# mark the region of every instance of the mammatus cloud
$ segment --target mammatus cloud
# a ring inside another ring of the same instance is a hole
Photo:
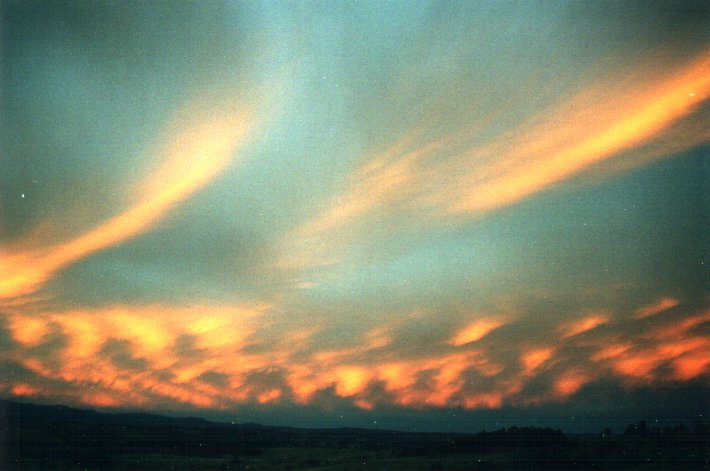
[[[676,380],[683,381],[706,375],[710,361],[710,339],[703,334],[702,326],[710,322],[710,311],[705,311],[681,319],[655,326],[642,334],[638,343],[615,343],[601,350],[595,359],[607,361],[616,373],[625,376],[630,382],[653,383],[659,376],[659,369],[664,366],[670,370],[669,376]],[[645,322],[644,318],[637,322]]]
[[[543,329],[520,336],[519,322],[525,322],[525,315],[496,322],[475,319],[462,332],[475,325],[488,325],[469,341],[452,343],[444,337],[430,349],[412,349],[400,340],[404,326],[384,324],[363,333],[356,346],[328,349],[316,340],[315,334],[327,332],[330,327],[294,333],[295,339],[285,337],[263,346],[264,329],[279,328],[279,307],[266,305],[242,305],[177,307],[155,306],[112,306],[106,308],[7,313],[1,325],[10,343],[2,348],[0,361],[20,365],[24,373],[17,373],[0,386],[0,393],[103,407],[204,408],[227,410],[245,404],[311,404],[330,394],[363,409],[390,406],[421,408],[434,407],[493,408],[565,400],[598,381],[617,379],[630,388],[647,385],[662,385],[707,378],[710,361],[710,341],[701,331],[710,321],[710,312],[686,310],[680,301],[675,315],[633,319],[609,312],[612,321],[591,326],[588,316],[575,323],[588,326],[564,337]],[[558,330],[567,332],[574,323],[563,323]]]
[[[387,237],[393,232],[469,219],[518,202],[604,162],[621,172],[631,165],[670,155],[702,143],[709,137],[693,114],[710,96],[710,51],[705,51],[667,73],[645,67],[632,72],[618,71],[550,107],[517,127],[501,131],[497,137],[482,139],[473,130],[470,136],[452,135],[427,139],[426,124],[395,143],[385,151],[365,158],[363,165],[352,174],[345,188],[320,215],[285,236],[281,243],[282,257],[276,265],[281,268],[306,269],[330,264],[343,260],[350,249],[364,239],[374,237],[372,227],[380,237]],[[387,224],[375,224],[386,218]]]
[[[55,382],[73,385],[81,395],[76,400],[94,405],[111,406],[125,405],[133,401],[138,405],[149,403],[153,397],[204,407],[217,407],[217,398],[225,394],[239,400],[239,384],[245,373],[262,361],[240,353],[249,343],[269,307],[258,305],[237,306],[199,306],[172,308],[161,306],[125,307],[116,306],[95,310],[70,310],[7,314],[3,322],[18,348],[3,353],[3,360],[15,362],[45,380],[45,384]],[[229,378],[228,391],[220,392],[216,386],[200,380],[200,375],[211,371],[217,371]],[[11,390],[30,391],[26,383],[17,383]],[[45,389],[41,384],[33,387],[38,391]]]
[[[230,162],[247,139],[254,117],[247,112],[237,112],[230,110],[205,114],[192,110],[193,118],[172,124],[167,130],[164,137],[155,147],[158,166],[142,185],[140,198],[131,206],[112,218],[69,240],[40,246],[23,247],[21,243],[0,248],[0,299],[15,298],[33,293],[58,271],[92,254],[131,239],[149,230],[175,206],[214,179]]]
[[[552,358],[555,352],[555,349],[551,347],[538,347],[527,350],[521,355],[521,363],[524,368],[524,373],[527,375],[533,375],[537,369],[543,365]]]

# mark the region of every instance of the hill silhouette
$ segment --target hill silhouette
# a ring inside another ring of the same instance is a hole
[[[533,469],[653,469],[705,469],[709,462],[707,430],[703,426],[688,430],[684,427],[649,430],[643,423],[629,425],[625,433],[615,435],[608,429],[597,435],[565,435],[562,431],[548,428],[522,426],[474,433],[434,433],[352,428],[318,429],[213,422],[198,418],[175,418],[143,413],[106,413],[63,406],[46,406],[0,400],[0,469],[11,471],[56,469],[67,470],[170,469],[174,470],[299,469],[423,469],[472,470]]]

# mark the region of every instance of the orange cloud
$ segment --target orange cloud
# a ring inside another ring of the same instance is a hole
[[[521,361],[525,369],[525,373],[529,375],[534,373],[539,367],[551,358],[555,351],[553,348],[540,348],[536,349],[530,350],[522,354]]]
[[[562,325],[556,329],[562,338],[572,337],[592,330],[599,326],[610,322],[611,318],[608,314],[594,314],[581,319],[569,322]]]
[[[411,362],[400,361],[398,362],[388,362],[381,364],[376,367],[377,375],[380,380],[384,382],[386,388],[391,391],[406,390],[412,387],[416,381],[418,370],[411,367]]]
[[[380,325],[364,331],[355,346],[323,350],[313,338],[312,328],[295,332],[294,339],[274,340],[266,351],[254,343],[266,329],[274,329],[267,305],[175,307],[157,306],[114,306],[101,309],[74,309],[33,313],[6,312],[3,323],[14,342],[0,356],[1,360],[16,362],[35,375],[34,379],[23,378],[0,386],[5,393],[25,397],[55,397],[81,404],[103,407],[177,405],[224,410],[246,403],[263,404],[278,402],[311,403],[329,393],[367,410],[386,404],[417,408],[438,407],[495,408],[510,404],[534,404],[566,399],[599,378],[619,378],[628,386],[688,381],[706,376],[710,367],[710,340],[692,330],[707,321],[708,313],[678,313],[685,316],[662,325],[657,323],[619,322],[609,325],[610,337],[591,336],[583,342],[565,340],[609,322],[609,315],[596,314],[564,325],[544,344],[531,347],[529,341],[497,344],[479,341],[494,329],[516,320],[484,317],[462,328],[436,350],[412,356],[402,355],[397,324]],[[46,382],[70,385],[61,392],[45,390]],[[530,393],[528,386],[539,392],[540,384],[548,384],[542,393]]]
[[[19,383],[14,385],[10,389],[10,393],[16,396],[35,396],[39,395],[42,391],[38,388],[24,383]]]
[[[42,343],[44,336],[49,333],[50,329],[46,321],[26,315],[17,315],[6,318],[7,326],[14,340],[26,347],[32,347]]]
[[[492,409],[501,407],[505,398],[504,394],[497,392],[493,392],[491,393],[484,393],[469,395],[463,400],[463,406],[467,409],[471,409],[488,408]]]
[[[94,391],[92,391],[89,393],[81,396],[81,402],[88,405],[98,407],[104,408],[115,407],[121,405],[118,399],[111,395],[105,393],[101,393]]]
[[[635,311],[633,318],[636,319],[641,319],[653,316],[672,308],[680,304],[680,300],[673,298],[668,297],[664,297],[655,303],[641,308]]]
[[[412,147],[417,133],[412,133],[394,144],[388,149],[367,159],[367,163],[350,177],[347,186],[342,195],[337,196],[325,210],[314,219],[286,235],[281,243],[284,254],[277,264],[280,268],[299,269],[332,264],[339,260],[343,245],[351,242],[356,231],[351,227],[345,234],[342,230],[378,208],[403,201],[415,181],[419,180],[417,162],[428,154],[442,147],[443,143],[434,143],[421,148]]]
[[[617,342],[602,347],[589,358],[595,362],[607,362],[613,371],[622,378],[635,382],[651,383],[659,381],[669,381],[673,380],[686,381],[706,374],[710,360],[710,339],[698,334],[692,333],[692,329],[710,320],[710,313],[706,312],[668,321],[662,325],[649,326],[646,331],[635,331],[631,339],[625,342]],[[664,309],[672,307],[678,304],[677,300],[668,301],[663,299],[658,302],[638,310],[641,319],[652,316]]]
[[[84,403],[103,407],[128,403],[133,394],[146,393],[202,407],[218,407],[222,395],[217,388],[197,382],[195,378],[207,371],[223,368],[235,377],[263,364],[239,352],[261,324],[263,314],[269,307],[262,305],[238,306],[202,306],[175,308],[148,306],[141,308],[116,306],[97,310],[73,310],[37,313],[32,316],[11,313],[5,315],[10,335],[21,347],[7,355],[44,379],[60,380],[93,388],[91,398]],[[65,339],[58,351],[48,358],[31,353],[26,349],[39,347],[44,342],[27,336],[28,326],[35,331],[60,335]],[[127,348],[124,354],[134,359],[136,366],[124,365],[112,361],[110,352],[105,350],[111,342],[119,342]],[[178,341],[182,338],[189,338],[195,353],[180,352]],[[239,365],[240,356],[245,361]]]
[[[641,378],[650,381],[655,378],[652,374],[656,368],[660,366],[663,358],[655,352],[651,351],[643,351],[624,354],[622,357],[614,362],[614,369],[624,377],[631,378]]]
[[[677,380],[687,381],[707,374],[710,369],[710,341],[706,341],[702,348],[684,355],[674,361],[675,376]]]
[[[498,318],[482,318],[474,321],[459,331],[449,340],[449,344],[456,346],[462,346],[479,340],[487,335],[494,330],[508,323],[504,319]]]
[[[280,398],[282,394],[282,391],[276,388],[268,390],[262,393],[257,396],[257,402],[261,404],[265,404],[276,400]]]
[[[455,396],[461,393],[466,383],[465,376],[467,371],[474,370],[484,375],[490,374],[492,366],[479,352],[448,353],[420,358],[392,360],[385,359],[366,362],[357,362],[353,357],[349,358],[350,364],[343,366],[347,354],[333,356],[326,359],[318,354],[313,355],[312,365],[301,363],[297,365],[281,365],[292,372],[286,380],[296,400],[301,403],[309,403],[317,392],[333,386],[336,393],[339,397],[349,398],[359,407],[368,409],[376,404],[368,397],[370,386],[379,383],[395,404],[410,407],[421,407],[453,405],[462,405],[461,399]]]
[[[408,150],[406,145],[411,145],[412,137],[407,137],[382,154],[376,156],[355,174],[345,195],[339,198],[328,211],[317,219],[301,229],[303,234],[315,234],[341,227],[346,223],[381,205],[389,202],[394,199],[400,199],[417,177],[417,162],[423,157],[441,148],[441,143],[430,144],[422,148]]]
[[[279,244],[280,257],[274,265],[290,270],[301,270],[332,265],[346,259],[352,248],[364,239],[389,236],[392,232],[439,224],[450,224],[453,219],[466,220],[518,202],[603,162],[618,173],[653,158],[665,157],[705,142],[710,135],[702,126],[687,121],[710,95],[710,51],[705,51],[683,64],[669,68],[672,72],[660,74],[658,67],[643,67],[634,72],[618,71],[570,97],[562,97],[557,104],[540,112],[531,119],[488,139],[480,138],[475,125],[470,128],[467,136],[436,136],[428,139],[423,126],[380,153],[365,157],[361,166],[353,172],[343,190],[315,217],[285,235]],[[372,225],[372,221],[387,219],[387,225]],[[643,154],[644,158],[628,158],[634,152]],[[306,284],[312,286],[315,281],[307,279]],[[372,231],[373,226],[380,228],[380,233]]]
[[[486,376],[491,370],[491,366],[486,359],[482,357],[480,353],[475,351],[431,356],[426,358],[385,362],[381,363],[375,367],[376,379],[382,382],[386,391],[392,394],[395,403],[405,406],[414,406],[419,407],[430,406],[463,405],[459,399],[453,399],[457,394],[461,393],[466,384],[465,375],[467,371],[474,370]],[[424,384],[417,384],[422,375],[426,375],[430,379]]]
[[[710,310],[699,314],[687,317],[665,325],[663,325],[652,330],[649,335],[653,338],[662,340],[665,339],[682,337],[688,334],[692,329],[710,321]]]
[[[599,351],[591,356],[591,360],[596,362],[609,359],[618,357],[633,347],[630,343],[623,343],[619,344],[615,343],[611,343],[613,344],[606,345]]]
[[[355,395],[362,392],[372,378],[372,372],[368,369],[361,367],[348,366],[346,367],[339,368],[335,371],[336,379],[336,393],[340,396],[347,397]]]
[[[560,104],[557,109],[538,119],[538,125],[527,123],[492,165],[478,169],[467,177],[468,189],[460,192],[460,198],[449,207],[449,211],[456,213],[484,211],[511,204],[581,171],[593,164],[610,158],[658,137],[675,122],[691,113],[710,96],[710,51],[706,51],[677,72],[660,77],[650,73],[646,76],[640,75],[646,71],[640,71],[627,82],[617,80],[604,82],[599,87],[586,90],[569,100]]]
[[[215,178],[232,159],[236,151],[246,140],[251,123],[246,113],[225,112],[221,114],[216,113],[202,121],[192,121],[183,126],[173,125],[157,151],[160,165],[143,184],[143,196],[136,204],[90,230],[68,241],[43,247],[34,247],[18,250],[17,245],[0,249],[0,298],[12,298],[29,294],[36,290],[59,270],[94,253],[133,238],[149,229],[173,207]]]
[[[576,393],[586,384],[590,381],[590,378],[584,373],[577,371],[572,371],[564,374],[555,380],[554,385],[554,389],[557,395],[562,398],[566,398]]]

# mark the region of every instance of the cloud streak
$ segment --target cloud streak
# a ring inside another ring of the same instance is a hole
[[[426,124],[414,130],[383,152],[364,158],[364,164],[352,173],[344,189],[318,217],[287,234],[279,244],[282,255],[277,267],[300,270],[329,265],[343,260],[354,246],[369,238],[390,236],[394,233],[467,220],[519,202],[607,161],[618,171],[629,169],[628,153],[639,152],[657,158],[664,157],[704,142],[708,133],[695,133],[689,138],[687,128],[698,129],[692,124],[695,112],[710,96],[710,51],[706,50],[686,62],[672,67],[674,71],[662,74],[643,66],[634,72],[619,71],[546,109],[527,121],[492,138],[483,138],[477,135],[478,126],[474,125],[468,135],[461,133],[427,140]],[[644,161],[637,156],[634,161],[638,164]],[[624,166],[617,166],[614,161],[625,162]]]
[[[641,319],[649,317],[654,316],[674,307],[678,305],[680,302],[677,298],[665,297],[655,303],[641,308],[637,310],[634,314],[634,319]]]
[[[143,197],[132,206],[84,233],[64,242],[36,247],[22,248],[17,244],[0,248],[0,299],[24,296],[35,291],[58,271],[92,254],[134,238],[150,229],[175,206],[212,181],[230,162],[248,137],[253,118],[246,112],[236,112],[227,110],[193,118],[182,123],[176,122],[169,127],[165,137],[156,147],[158,167],[142,184]]]
[[[512,139],[512,144],[505,150],[494,165],[482,169],[483,179],[477,171],[467,176],[470,183],[468,190],[460,189],[459,196],[447,209],[453,213],[466,213],[484,211],[512,204],[567,178],[594,164],[613,157],[656,138],[680,119],[689,115],[702,103],[710,97],[710,51],[705,51],[688,64],[671,74],[663,76],[644,75],[644,70],[631,75],[632,79],[623,80],[616,83],[597,85],[558,105],[558,109],[548,110],[543,118],[536,119],[540,124],[528,123]]]
[[[494,330],[504,325],[506,321],[502,319],[492,318],[486,318],[482,319],[477,319],[456,333],[449,341],[450,344],[454,346],[461,346],[478,341],[479,340]]]

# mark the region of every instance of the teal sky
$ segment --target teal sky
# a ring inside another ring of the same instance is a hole
[[[705,413],[710,363],[708,284],[708,178],[710,71],[710,9],[702,2],[26,2],[4,0],[0,10],[0,396],[115,410],[134,409],[276,423],[367,424],[378,418],[392,428],[464,429],[473,421],[488,426],[502,422],[549,421],[580,430],[571,410],[593,427],[608,417],[640,419],[658,412],[673,394],[686,399],[664,410],[662,419],[692,420]]]

